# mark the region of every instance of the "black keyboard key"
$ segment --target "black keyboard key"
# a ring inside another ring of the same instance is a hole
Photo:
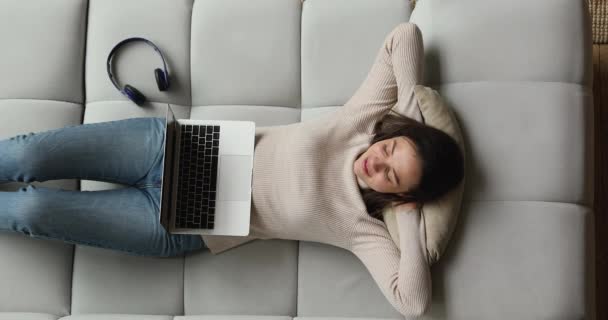
[[[213,229],[214,223],[217,177],[219,146],[220,126],[207,126],[185,125],[181,127],[182,133],[178,191],[178,213],[176,219],[176,226],[183,228],[202,228]]]

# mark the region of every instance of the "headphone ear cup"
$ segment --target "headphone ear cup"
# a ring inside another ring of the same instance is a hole
[[[133,87],[127,84],[124,88],[123,91],[127,97],[135,103],[140,106],[146,101],[146,97],[143,94]]]
[[[169,80],[165,72],[159,68],[156,68],[154,72],[159,91],[166,91],[169,87]]]

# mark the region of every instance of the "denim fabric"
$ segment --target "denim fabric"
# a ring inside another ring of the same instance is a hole
[[[164,141],[164,118],[147,117],[78,125],[41,132],[24,134],[0,141],[0,182],[11,181],[30,183],[58,179],[84,179],[119,183],[129,186],[121,189],[90,191],[74,191],[29,185],[13,192],[0,192],[0,230],[10,230],[41,239],[55,239],[70,243],[122,251],[130,255],[165,257],[179,255],[206,247],[201,237],[197,235],[169,234],[159,222],[161,177],[164,163],[163,147]]]

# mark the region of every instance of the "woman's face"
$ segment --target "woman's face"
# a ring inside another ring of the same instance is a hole
[[[361,188],[366,189],[370,188],[378,192],[385,193],[402,193],[412,189],[417,186],[421,178],[421,165],[417,155],[414,143],[407,137],[400,136],[376,142],[357,158],[353,165],[353,169]]]

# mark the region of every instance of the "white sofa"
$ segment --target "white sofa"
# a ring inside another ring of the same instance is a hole
[[[0,139],[26,132],[47,130],[77,124],[146,116],[161,116],[164,105],[171,102],[181,118],[254,120],[258,126],[282,125],[325,116],[342,106],[363,80],[385,35],[400,22],[413,21],[422,30],[425,48],[425,84],[438,90],[453,108],[461,124],[468,151],[467,189],[458,226],[442,259],[432,267],[433,303],[425,319],[594,319],[593,168],[593,117],[590,19],[584,0],[418,0],[415,9],[405,0],[127,0],[0,0]],[[33,238],[0,230],[0,319],[224,319],[267,320],[351,318],[403,318],[386,300],[364,266],[349,251],[318,243],[276,239],[254,241],[214,257],[208,250],[173,258],[142,258],[102,249]],[[141,43],[122,50],[115,64],[120,82],[134,85],[153,102],[143,107],[136,106],[113,88],[105,72],[107,52],[119,41],[130,36],[143,36],[158,44],[166,55],[172,79],[170,91],[158,92],[152,71],[161,65],[155,52]],[[124,187],[116,184],[80,180],[58,180],[35,184],[77,190],[95,190]],[[13,191],[25,184],[13,183],[0,185],[1,191]]]

